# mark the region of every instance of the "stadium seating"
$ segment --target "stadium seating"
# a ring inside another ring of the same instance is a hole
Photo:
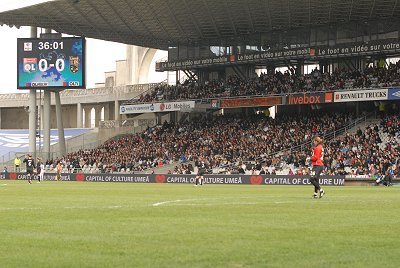
[[[395,174],[399,174],[400,166],[398,162],[400,155],[400,149],[399,145],[400,139],[400,119],[397,114],[396,116],[388,116],[382,119],[379,124],[369,125],[363,132],[360,128],[355,134],[347,134],[332,140],[325,144],[325,156],[326,174],[357,175],[369,175],[386,174],[390,168],[395,169]],[[273,157],[274,165],[266,163],[262,168],[267,175],[272,173],[288,175],[291,171],[296,174],[307,174],[308,170],[304,168],[304,163],[300,160],[305,158],[310,153],[305,150]],[[244,169],[248,173],[252,171]]]
[[[180,172],[187,169],[193,172],[193,168],[188,168],[193,161],[204,160],[211,169],[223,166],[235,165],[241,162],[256,161],[261,157],[301,144],[318,134],[323,135],[337,129],[346,124],[352,117],[342,114],[325,114],[315,113],[313,114],[272,119],[263,115],[256,115],[252,117],[242,118],[231,116],[223,116],[200,119],[178,125],[168,124],[151,128],[140,134],[125,136],[115,140],[111,140],[93,150],[83,150],[69,154],[62,160],[65,165],[77,169],[82,168],[82,172],[104,172],[108,169],[114,172],[134,172],[148,170],[163,164],[176,163],[183,157],[189,162],[182,163],[184,168],[178,168],[173,172]],[[49,161],[50,166],[58,159]]]
[[[167,123],[148,129],[141,134],[129,135],[112,140],[93,150],[81,150],[67,155],[62,159],[50,160],[46,162],[46,170],[54,170],[55,165],[59,160],[70,170],[91,173],[118,172],[125,173],[148,171],[165,164],[181,162],[177,167],[171,169],[171,173],[183,174],[196,172],[199,161],[205,162],[214,173],[273,174],[306,174],[305,159],[310,153],[310,146],[295,147],[310,141],[313,136],[318,135],[324,136],[344,126],[352,119],[351,115],[319,113],[311,114],[304,114],[290,117],[284,116],[274,119],[259,115],[243,118],[232,116],[206,117],[176,125]],[[211,81],[203,85],[188,81],[181,85],[173,86],[162,86],[140,97],[137,102],[145,102],[186,99],[197,99],[251,95],[281,94],[291,92],[338,90],[386,87],[399,85],[400,77],[400,61],[385,68],[370,67],[361,72],[338,69],[331,73],[321,73],[316,69],[308,75],[296,75],[293,69],[284,73],[262,74],[258,77],[244,81],[236,77],[231,77],[224,81]],[[368,127],[363,131],[352,134],[348,133],[341,137],[327,141],[325,162],[327,174],[366,174],[385,173],[389,166],[397,165],[400,149],[397,145],[399,141],[399,116],[387,116],[379,124]]]
[[[316,114],[293,117],[283,117],[276,119],[269,118],[259,115],[248,118],[241,118],[230,116],[223,116],[201,119],[179,125],[167,124],[148,129],[141,134],[125,136],[115,140],[111,140],[96,149],[70,153],[64,159],[49,160],[46,166],[46,170],[52,170],[55,163],[60,160],[67,167],[76,171],[80,170],[85,173],[93,173],[116,172],[122,173],[141,172],[153,169],[162,164],[177,163],[183,154],[188,162],[178,165],[169,173],[184,174],[196,173],[199,161],[204,161],[214,173],[271,174],[307,174],[308,170],[304,159],[310,155],[311,144],[292,150],[288,150],[306,142],[316,135],[323,136],[336,130],[347,124],[353,118],[349,115],[341,114]],[[360,129],[353,134],[347,133],[325,143],[325,156],[326,174],[372,175],[386,173],[389,168],[394,168],[397,174],[400,167],[398,160],[400,156],[400,116],[385,116],[379,123],[366,127],[364,131]]]
[[[156,88],[155,90],[142,95],[134,101],[138,103],[145,103],[157,101],[169,101],[193,99],[203,99],[221,97],[264,95],[282,94],[298,92],[327,91],[334,91],[365,88],[374,88],[396,86],[400,86],[400,62],[395,64],[391,64],[386,68],[368,67],[362,72],[357,70],[353,71],[348,71],[344,69],[337,69],[332,73],[322,73],[316,69],[309,74],[305,75],[296,75],[293,69],[282,73],[278,71],[273,74],[262,74],[258,77],[252,79],[244,80],[234,76],[228,78],[227,81],[212,81],[208,82],[203,85],[193,82],[186,81],[184,84],[175,86],[164,85]]]

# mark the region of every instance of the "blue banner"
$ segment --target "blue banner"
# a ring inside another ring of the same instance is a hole
[[[400,88],[389,88],[388,91],[388,100],[400,100]]]

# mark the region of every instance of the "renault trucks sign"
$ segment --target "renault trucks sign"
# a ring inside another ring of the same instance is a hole
[[[353,91],[349,91],[335,92],[334,97],[334,102],[346,102],[365,101],[388,100],[388,89],[381,89],[371,90],[367,89],[365,90]]]

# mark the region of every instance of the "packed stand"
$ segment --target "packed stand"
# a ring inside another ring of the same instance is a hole
[[[135,172],[148,170],[172,163],[179,163],[187,165],[201,161],[206,162],[209,169],[235,164],[241,161],[256,161],[261,156],[265,156],[305,142],[316,134],[324,135],[341,127],[348,123],[351,117],[340,114],[324,114],[314,113],[307,116],[285,116],[277,119],[273,119],[262,115],[256,115],[244,118],[229,116],[223,116],[204,118],[177,125],[168,123],[148,129],[141,134],[129,135],[108,141],[98,148],[91,150],[81,150],[67,155],[63,159],[49,160],[50,165],[60,161],[73,172],[79,169],[83,169],[87,172]],[[179,170],[171,170],[171,172],[181,173],[189,171],[194,173],[194,168],[185,166]]]
[[[324,144],[325,152],[324,162],[325,166],[324,174],[331,175],[374,176],[389,175],[394,177],[400,175],[400,165],[399,161],[400,153],[400,117],[398,116],[387,116],[378,124],[368,126],[363,130],[360,128],[353,134],[348,133],[338,138],[328,141]],[[311,153],[311,147],[307,147],[306,149],[295,152],[288,151],[278,155],[268,157],[260,161],[242,163],[236,168],[221,170],[230,173],[256,174],[301,175],[305,175],[309,174],[309,165],[305,160]]]
[[[362,88],[372,88],[400,86],[400,61],[395,64],[391,64],[386,68],[368,67],[363,71],[356,70],[350,71],[343,68],[334,70],[332,73],[322,73],[317,69],[306,75],[297,75],[293,68],[283,73],[278,71],[273,74],[267,74],[263,73],[255,78],[244,80],[234,76],[229,77],[226,81],[210,81],[203,84],[187,81],[183,84],[174,86],[164,85],[158,87],[153,91],[143,94],[135,101],[139,103],[145,103],[157,101],[170,101],[194,99],[202,99],[245,96],[251,96],[281,94],[300,92],[327,91],[333,91]]]
[[[175,174],[196,174],[196,167],[204,162],[213,173],[244,174],[289,174],[306,175],[310,170],[306,158],[311,154],[311,145],[303,146],[303,150],[291,152],[290,149],[310,141],[315,136],[333,132],[348,124],[352,117],[341,114],[321,115],[316,114],[307,116],[285,117],[274,119],[258,115],[247,119],[224,116],[197,120],[179,125],[169,124],[147,129],[144,133],[126,136],[107,142],[100,147],[92,150],[83,150],[69,154],[65,158],[46,161],[46,167],[54,167],[59,161],[64,165],[64,171],[73,172],[80,170],[90,173],[125,172],[141,172],[172,163],[180,163],[167,172]],[[334,175],[379,175],[391,173],[394,177],[400,173],[400,145],[400,116],[386,116],[379,124],[360,129],[353,134],[347,133],[336,139],[325,142],[325,174]],[[281,152],[278,156],[274,152]]]

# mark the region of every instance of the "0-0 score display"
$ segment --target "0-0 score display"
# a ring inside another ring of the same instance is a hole
[[[18,39],[18,89],[25,89],[36,88],[40,89],[53,88],[57,89],[74,88],[85,88],[85,39],[80,37],[70,37],[58,39],[27,39],[29,38]]]

